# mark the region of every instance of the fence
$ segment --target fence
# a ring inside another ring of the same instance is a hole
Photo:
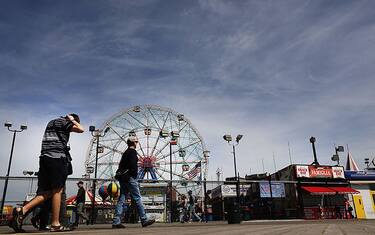
[[[187,182],[183,181],[140,181],[140,185],[143,203],[145,204],[146,213],[156,218],[158,222],[176,221],[180,219],[181,208],[179,203],[179,199],[183,194],[187,196],[187,192],[191,189],[196,199],[196,211],[199,216],[205,215],[205,219],[210,220],[228,220],[228,209],[235,203],[239,204],[242,220],[261,219],[301,218],[303,211],[300,206],[297,189],[297,182],[289,181],[247,180],[241,180],[237,184],[236,181],[191,181]],[[112,190],[112,195],[106,198],[102,198],[99,194],[98,189],[103,185],[107,185],[116,181],[112,179],[96,179],[97,188],[94,200],[91,192],[91,188],[95,179],[81,178],[68,178],[66,183],[67,209],[67,214],[71,222],[75,220],[74,206],[73,201],[78,189],[76,184],[79,180],[84,182],[84,187],[87,191],[85,207],[88,214],[94,216],[97,223],[110,223],[113,217],[114,209],[116,202],[116,189]],[[9,215],[11,208],[17,205],[22,205],[34,196],[37,188],[37,178],[33,176],[26,177],[9,177],[8,188],[5,203],[6,207],[3,213]],[[131,199],[129,199],[129,204],[130,212],[126,218],[127,222],[137,222],[136,210],[132,206]],[[0,177],[0,189],[3,189],[6,177]],[[95,208],[92,214],[92,201],[94,201]],[[170,183],[172,183],[172,190],[170,190]],[[6,219],[6,215],[2,222],[4,223]]]

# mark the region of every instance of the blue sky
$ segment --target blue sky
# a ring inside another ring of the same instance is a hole
[[[85,127],[93,124],[99,126],[115,112],[140,104],[156,104],[174,109],[188,117],[200,132],[211,152],[209,176],[214,180],[216,168],[223,168],[224,176],[231,176],[233,171],[230,147],[221,139],[224,133],[241,134],[245,136],[238,147],[238,164],[241,175],[262,172],[262,158],[267,172],[273,172],[273,152],[278,169],[289,164],[288,147],[289,140],[294,163],[312,163],[312,153],[309,139],[313,134],[316,138],[319,163],[331,164],[330,158],[334,151],[334,144],[348,145],[355,159],[363,167],[363,158],[374,156],[375,82],[375,47],[375,3],[371,1],[202,1],[37,1],[1,1],[0,6],[0,121],[10,120],[16,125],[27,123],[30,129],[18,135],[11,175],[21,175],[24,169],[37,170],[41,139],[44,128],[49,119],[71,112],[79,113]],[[75,176],[81,176],[90,133],[72,135]],[[0,131],[0,145],[1,175],[5,175],[12,135],[3,127]],[[343,162],[347,153],[342,154]]]

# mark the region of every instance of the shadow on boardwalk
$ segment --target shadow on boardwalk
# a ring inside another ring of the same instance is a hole
[[[358,235],[365,234],[375,234],[375,220],[331,220],[313,221],[295,220],[281,221],[276,220],[274,221],[247,221],[240,224],[229,225],[225,222],[195,223],[187,224],[173,223],[175,224],[157,224],[143,229],[139,224],[130,224],[124,229],[112,229],[110,224],[100,224],[88,226],[82,225],[76,230],[69,232],[57,233],[60,234],[110,234],[155,235],[174,235],[187,234],[185,235],[200,234],[205,234],[222,235],[227,234],[231,235],[244,234],[288,234],[293,235],[300,234],[304,235],[327,234],[337,235],[346,234],[354,234]],[[12,234],[13,232],[7,225],[0,227],[0,234]],[[29,233],[36,234],[45,234],[46,232],[41,233],[30,226],[24,226],[25,230]]]

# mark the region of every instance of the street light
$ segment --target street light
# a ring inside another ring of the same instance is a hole
[[[95,126],[90,126],[89,128],[89,132],[90,130],[92,136],[96,138],[96,149],[95,168],[95,173],[93,183],[93,187],[92,191],[93,195],[92,200],[91,219],[91,224],[94,224],[95,214],[95,200],[96,186],[97,170],[98,160],[98,156],[99,152],[102,152],[102,150],[99,146],[99,139],[100,137],[104,137],[110,129],[110,127],[108,127],[104,130],[103,134],[99,134],[103,131],[102,130],[96,129]]]
[[[317,160],[316,150],[315,145],[316,139],[315,137],[311,137],[310,140],[310,144],[311,142],[313,150],[314,162],[313,161],[312,165],[320,165],[318,161]]]
[[[342,152],[344,152],[344,148],[345,147],[341,146],[336,147],[335,145],[335,153],[332,157],[331,160],[333,161],[337,161],[337,166],[339,166],[340,162],[339,154],[337,153]]]
[[[238,145],[240,140],[242,139],[243,135],[237,135],[236,139],[236,143],[230,144],[230,143],[232,140],[232,136],[228,134],[227,134],[223,136],[223,139],[228,142],[229,145],[232,145],[233,149],[234,165],[235,176],[236,186],[236,209],[238,214],[239,212],[239,177],[237,177],[236,156],[235,153],[235,146],[237,146]]]
[[[207,196],[206,191],[206,175],[204,175],[204,182],[203,186],[204,196],[204,214],[206,222],[208,221],[207,218],[207,199],[206,194]],[[204,152],[203,150],[203,154],[206,164],[207,164],[208,159],[210,156],[210,151],[206,150]]]
[[[241,134],[237,135],[236,140],[236,144],[232,144],[233,149],[234,163],[235,179],[237,179],[237,172],[236,161],[235,150],[235,146],[237,146],[238,145],[240,140],[242,139],[243,135],[239,135]],[[230,143],[232,140],[232,136],[228,134],[227,134],[223,136],[223,139],[228,142],[228,144],[232,145]]]
[[[22,132],[22,131],[27,129],[27,127],[26,125],[22,125],[20,126],[20,130],[13,129],[9,129],[12,127],[12,123],[8,121],[7,120],[4,124],[4,126],[9,130],[7,131],[13,132],[13,137],[11,151],[9,161],[6,178],[5,180],[4,189],[2,197],[2,199],[0,211],[1,215],[3,214],[3,210],[6,197],[8,183],[10,171],[13,154],[14,147],[16,135],[17,132]]]
[[[178,131],[171,131],[169,134],[167,130],[162,130],[159,132],[159,136],[162,138],[167,138],[169,135],[171,138],[169,142],[170,152],[170,180],[169,184],[170,194],[169,207],[170,205],[169,212],[169,222],[172,223],[173,209],[173,205],[172,198],[173,194],[172,187],[172,145],[177,145],[177,139],[178,139],[180,135]],[[179,152],[180,155],[184,153]]]
[[[170,221],[172,224],[173,220],[173,199],[172,201],[173,194],[173,190],[172,185],[173,187],[172,178],[172,145],[177,145],[177,140],[179,137],[180,136],[178,131],[172,131],[171,134],[171,139],[169,143],[170,143]]]

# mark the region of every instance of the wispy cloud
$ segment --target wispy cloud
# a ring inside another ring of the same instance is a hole
[[[373,69],[375,32],[374,3],[370,1],[242,1],[192,1],[188,2],[162,1],[139,1],[135,3],[120,1],[99,2],[83,1],[66,1],[56,4],[41,3],[7,2],[0,10],[0,76],[2,83],[0,87],[0,120],[28,121],[30,128],[20,139],[25,148],[19,149],[18,156],[38,155],[43,127],[50,118],[73,111],[81,114],[85,125],[94,124],[99,126],[114,113],[137,104],[158,104],[173,108],[183,113],[197,126],[211,151],[210,175],[214,175],[216,167],[224,167],[224,174],[232,175],[230,151],[221,138],[225,132],[245,134],[244,138],[238,149],[241,174],[262,171],[261,158],[265,160],[267,172],[273,170],[272,155],[274,151],[279,168],[289,163],[287,143],[291,143],[294,162],[307,163],[311,161],[311,149],[307,138],[314,134],[318,139],[318,150],[322,162],[329,163],[334,144],[349,144],[357,160],[367,157],[374,151],[371,139],[375,132],[372,123],[375,114]],[[78,137],[74,152],[82,167],[90,136],[86,134]],[[19,169],[26,167],[21,160],[15,160],[14,168]],[[0,146],[4,151],[8,148],[9,142],[1,141]],[[0,155],[1,160],[6,161],[9,152],[3,151]],[[9,139],[8,133],[3,129],[1,139]]]

